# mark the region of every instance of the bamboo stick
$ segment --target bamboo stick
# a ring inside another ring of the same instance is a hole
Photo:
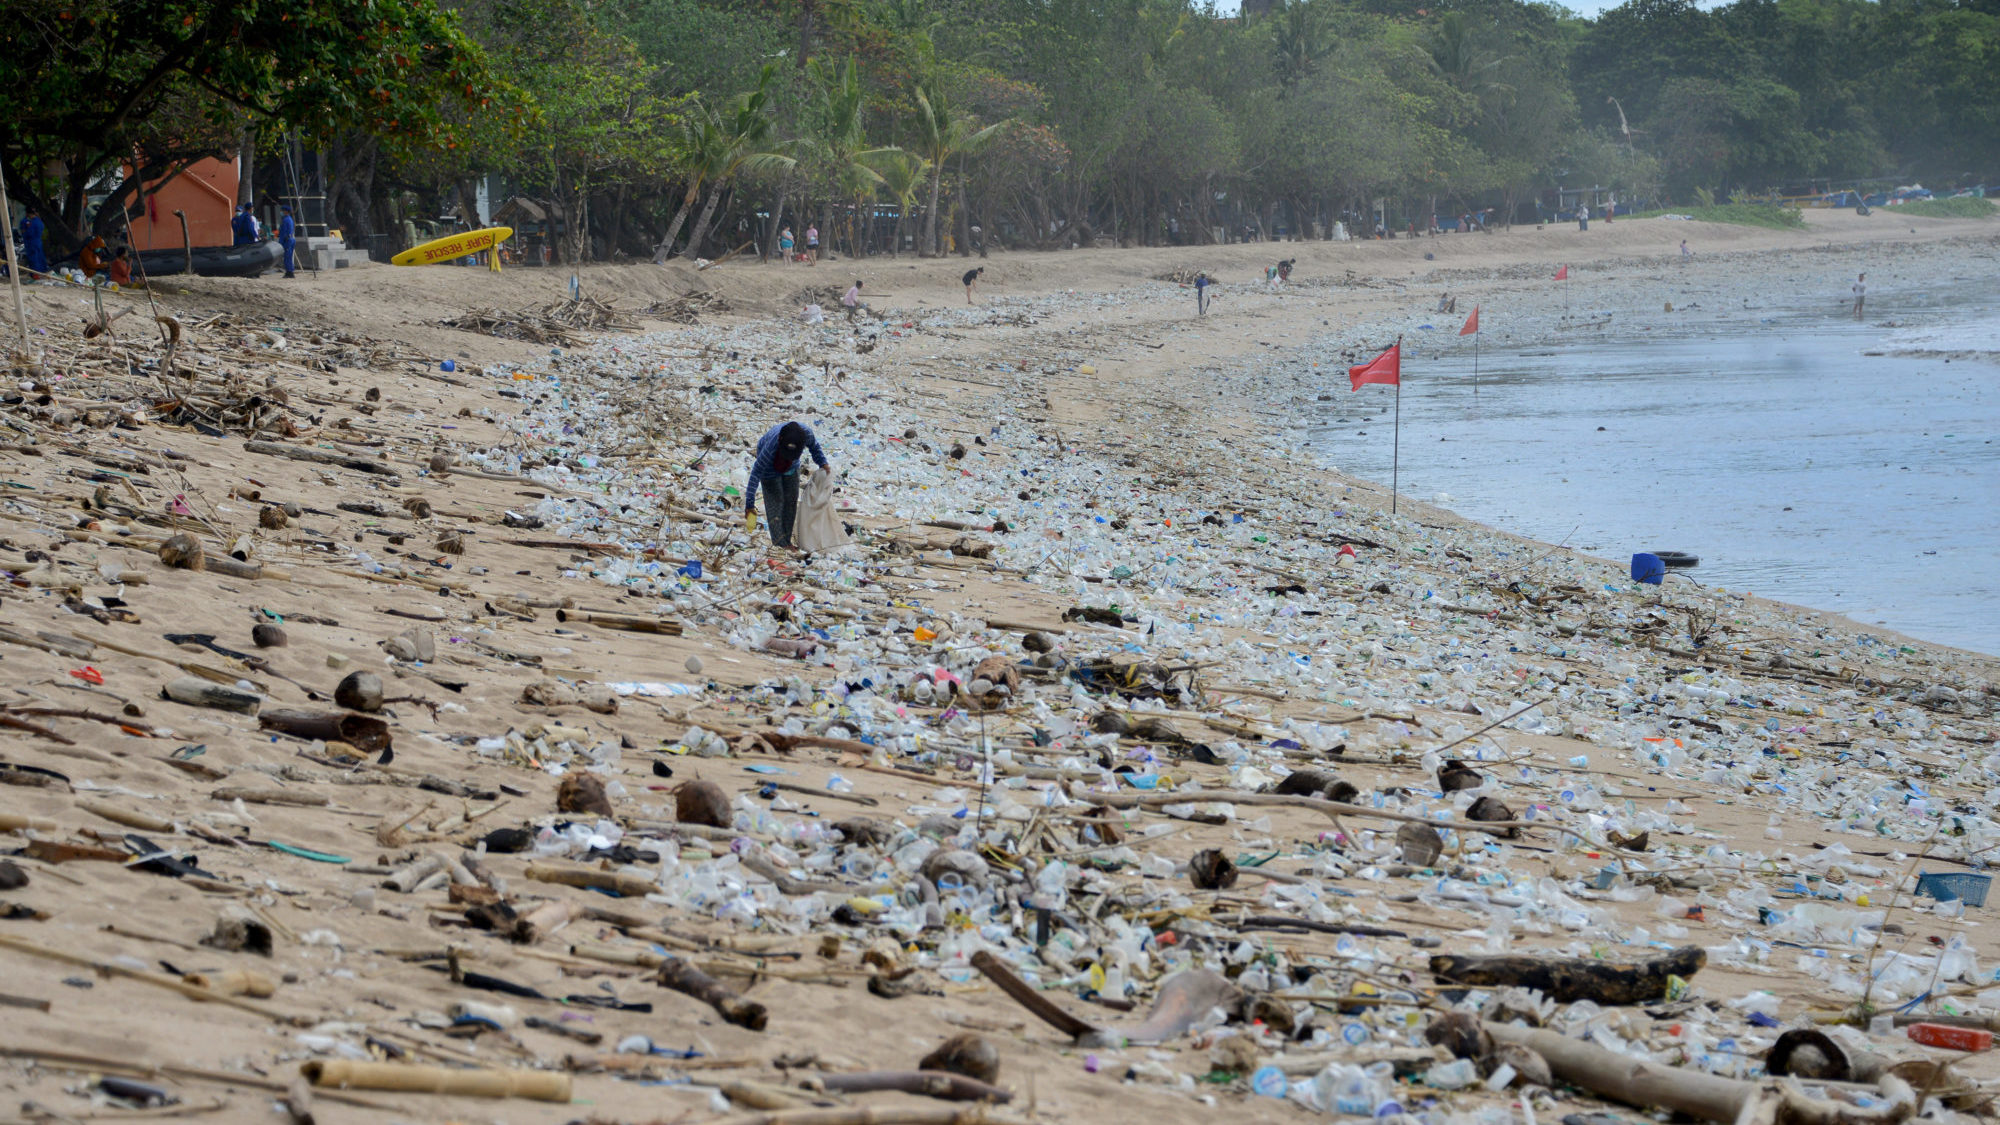
[[[461,1069],[341,1060],[303,1062],[300,1072],[318,1088],[350,1088],[461,1096],[505,1098],[515,1097],[554,1102],[569,1102],[573,1093],[570,1074],[523,1070]]]

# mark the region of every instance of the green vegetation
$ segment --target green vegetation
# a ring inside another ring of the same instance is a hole
[[[1959,198],[1920,200],[1900,204],[1894,208],[1894,214],[1931,218],[1987,218],[1993,216],[2000,208],[1991,199],[1967,197]]]
[[[1723,204],[1659,210],[1642,213],[1634,217],[1648,218],[1666,214],[1686,215],[1699,221],[1755,226],[1777,229],[1805,229],[1804,215],[1799,209],[1765,204]]]
[[[360,236],[400,232],[403,218],[468,212],[482,176],[539,202],[558,261],[718,254],[756,239],[768,254],[780,226],[819,228],[828,253],[970,253],[991,247],[1194,244],[1251,236],[1329,237],[1337,221],[1368,233],[1379,218],[1395,229],[1491,207],[1502,223],[1605,198],[1735,222],[1793,227],[1792,212],[1711,203],[1860,182],[1947,185],[1959,176],[2000,174],[2000,10],[1992,0],[1736,0],[1705,11],[1692,0],[1631,0],[1590,20],[1538,0],[1255,0],[1246,16],[1220,16],[1207,0],[12,0],[0,30],[0,157],[15,195],[44,212],[58,248],[118,227],[120,214],[193,159],[289,149],[317,154],[337,226]],[[1948,200],[1908,214],[1986,212]],[[143,186],[120,172],[136,153],[150,171]]]

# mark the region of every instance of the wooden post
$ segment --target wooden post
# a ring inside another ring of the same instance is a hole
[[[7,194],[4,172],[0,172],[0,228],[4,228],[5,234],[0,236],[0,241],[4,241],[9,269],[10,286],[13,296],[22,348],[26,351],[30,345],[24,299],[21,292],[20,273],[22,267],[13,245],[13,224],[10,204]]]
[[[191,239],[185,211],[177,209],[174,213],[179,220],[183,236],[184,250],[184,273],[191,277],[194,273],[192,264]]]

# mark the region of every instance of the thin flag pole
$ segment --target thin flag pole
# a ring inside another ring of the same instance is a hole
[[[1399,361],[1396,385],[1395,416],[1393,429],[1394,435],[1392,441],[1392,515],[1396,515],[1399,498],[1399,456],[1400,434],[1400,401],[1401,375]],[[1398,354],[1400,358],[1401,335],[1397,341]]]
[[[1567,318],[1570,314],[1570,288],[1569,279],[1566,267],[1565,266],[1564,280],[1565,302],[1565,315]]]
[[[1474,330],[1475,350],[1474,390],[1476,398],[1479,385],[1479,342],[1483,325],[1477,325]]]

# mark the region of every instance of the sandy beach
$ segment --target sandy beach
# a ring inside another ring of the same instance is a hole
[[[2000,954],[2000,936],[1908,889],[1915,871],[1967,871],[2000,843],[1990,804],[2000,661],[1744,594],[1630,582],[1625,562],[1516,538],[1330,469],[1302,438],[1309,404],[1348,389],[1329,348],[1358,363],[1402,333],[1416,363],[1461,345],[1418,333],[1443,291],[1482,308],[1490,341],[1557,340],[1587,314],[1612,334],[1753,316],[1764,302],[1821,298],[1835,314],[1860,270],[1889,302],[1898,286],[1994,275],[2000,241],[1989,221],[1808,212],[1805,232],[1648,219],[1403,241],[995,254],[969,307],[952,260],[583,267],[579,285],[638,325],[550,346],[439,327],[441,318],[559,301],[567,271],[362,268],[291,280],[168,279],[103,301],[130,314],[87,342],[88,292],[30,287],[42,363],[14,360],[0,417],[0,668],[6,669],[0,842],[29,882],[0,893],[4,1020],[0,1085],[23,1119],[92,1116],[86,1074],[141,1073],[217,1121],[272,1120],[302,1061],[352,1057],[574,1073],[573,1104],[382,1092],[316,1104],[319,1121],[704,1121],[729,1109],[717,1086],[911,1068],[949,1035],[973,1030],[998,1048],[1008,1120],[1296,1120],[1306,1109],[1255,1094],[1213,1026],[1151,1045],[1078,1047],[970,968],[975,952],[996,951],[1090,1023],[1136,1023],[1176,969],[1263,975],[1300,1036],[1231,1024],[1256,1061],[1309,1078],[1330,1060],[1424,1060],[1416,1007],[1441,1003],[1433,953],[1540,953],[1625,959],[1696,944],[1708,961],[1661,1018],[1610,1007],[1628,1041],[1715,1070],[1776,1036],[1728,1002],[1767,989],[1781,1021],[1952,988],[1971,1011]],[[804,560],[744,534],[738,498],[756,436],[792,416],[812,419],[833,464],[852,545]],[[335,685],[355,670],[380,676],[392,753],[261,727],[256,713],[332,710]],[[1464,823],[1475,794],[1537,823],[1506,839],[1455,829],[1433,871],[1410,873],[1385,813]],[[681,956],[769,1009],[758,1032],[656,982],[654,957]],[[1233,800],[1305,767],[1332,770],[1356,789],[1345,810]],[[715,781],[734,806],[731,829],[676,827],[676,785]],[[263,974],[275,991],[233,1007],[164,984],[232,969]],[[205,942],[225,912],[251,910],[273,936],[270,955]],[[1518,1095],[1397,1086],[1444,1113],[1509,1108]],[[495,902],[552,921],[516,942],[466,916]],[[614,814],[558,813],[558,787],[594,774]],[[1242,927],[1268,914],[1393,931],[1393,938]],[[185,680],[255,697],[243,712],[161,698]],[[530,876],[530,867],[635,879],[618,898]],[[1186,864],[1215,848],[1241,868],[1231,886],[1194,888]],[[944,699],[935,685],[997,676],[1016,670],[1006,697]],[[1439,793],[1438,749],[1487,775],[1479,790]],[[159,546],[177,534],[197,540],[213,569],[169,567]],[[861,815],[887,826],[880,846],[838,841],[830,826]],[[128,865],[133,833],[200,870]],[[676,326],[642,310],[704,293],[699,323]],[[412,893],[383,883],[431,854],[452,857]],[[477,847],[496,828],[540,834],[543,853]],[[858,277],[872,313],[850,329],[837,295]],[[1209,316],[1194,317],[1193,270],[1220,280]],[[491,1029],[450,1016],[463,1002],[505,1006]],[[1598,1107],[1568,1090],[1535,1105],[1545,1117]],[[612,1053],[630,1035],[701,1058]],[[1296,256],[1293,284],[1268,292],[1262,267]],[[467,972],[532,988],[536,997],[474,990]],[[1054,911],[1058,940],[1034,954],[1037,906]],[[156,313],[185,333],[166,371]],[[865,1094],[854,1105],[939,1105],[909,1094]],[[1990,1052],[1956,1069],[2000,1080]],[[256,625],[281,627],[283,647],[256,647]],[[1053,869],[1061,905],[1030,900]],[[1940,1056],[1883,1034],[1878,1050]],[[1570,313],[1552,272],[1572,268]]]

